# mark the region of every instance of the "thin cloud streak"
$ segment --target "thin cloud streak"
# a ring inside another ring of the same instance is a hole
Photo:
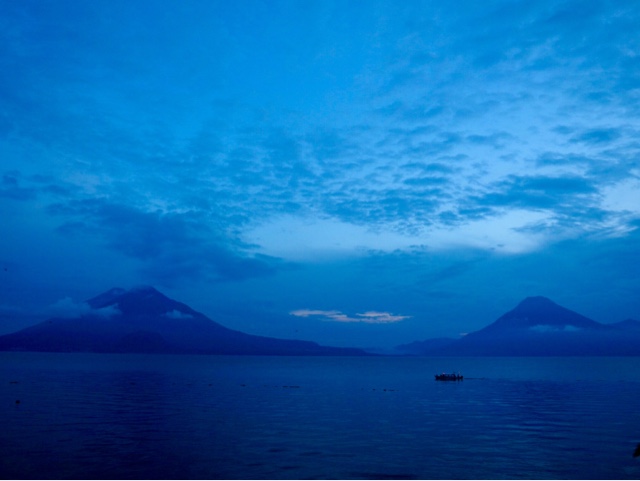
[[[368,311],[364,313],[357,313],[355,317],[351,317],[339,311],[333,310],[317,310],[301,309],[292,311],[291,310],[290,314],[297,317],[315,317],[327,321],[331,321],[345,323],[356,323],[379,324],[396,323],[410,318],[412,316],[404,316],[396,315],[386,312]]]

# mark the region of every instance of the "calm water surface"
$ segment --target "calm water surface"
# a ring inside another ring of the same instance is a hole
[[[131,479],[505,479],[640,479],[640,459],[631,456],[640,438],[640,358],[355,358],[107,355],[30,353],[0,353],[0,474],[2,478]],[[454,370],[464,372],[464,382],[434,382],[434,373]]]

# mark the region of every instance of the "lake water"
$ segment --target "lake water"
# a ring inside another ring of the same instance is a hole
[[[166,356],[25,353],[0,353],[0,474],[2,478],[131,479],[551,479],[640,479],[640,459],[631,457],[640,437],[640,358],[403,358]],[[434,373],[459,370],[466,376],[462,382],[435,382]]]

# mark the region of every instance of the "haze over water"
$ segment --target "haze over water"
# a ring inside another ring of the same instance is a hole
[[[640,438],[640,415],[636,409],[640,398],[640,358],[391,358],[162,356],[28,353],[0,353],[0,422],[4,429],[0,435],[0,472],[4,478],[79,478],[378,479],[640,479],[640,462],[631,455]],[[463,382],[435,382],[434,373],[459,369],[466,376]]]

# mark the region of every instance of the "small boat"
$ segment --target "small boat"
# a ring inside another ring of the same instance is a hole
[[[452,374],[447,373],[443,373],[441,374],[436,374],[435,376],[435,380],[438,381],[459,381],[463,380],[463,376],[461,374],[457,373],[450,373]]]

